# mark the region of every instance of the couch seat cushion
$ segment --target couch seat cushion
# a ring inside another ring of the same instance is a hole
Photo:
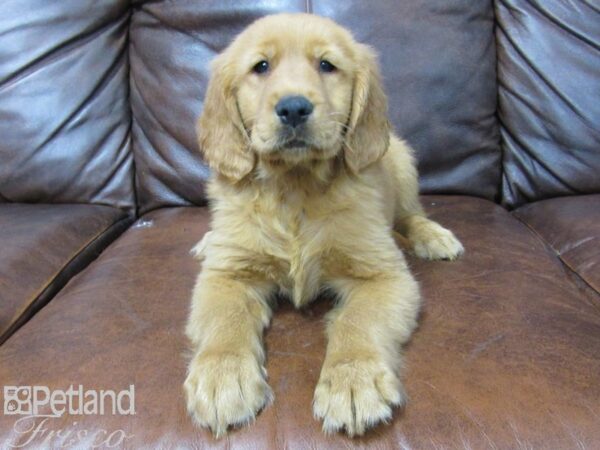
[[[5,340],[40,308],[76,273],[88,264],[129,222],[128,215],[116,208],[93,205],[0,204],[0,343]]]
[[[18,386],[46,386],[50,389],[68,389],[70,385],[119,391],[135,385],[135,415],[65,415],[45,420],[47,446],[62,446],[67,438],[56,431],[66,429],[78,434],[77,445],[86,448],[112,433],[124,448],[245,448],[249,449],[362,448],[599,448],[600,383],[600,309],[581,297],[594,295],[571,282],[563,265],[527,227],[501,208],[488,201],[464,197],[424,197],[432,216],[455,230],[468,251],[457,263],[410,260],[422,287],[425,303],[420,327],[406,350],[405,384],[411,401],[402,413],[396,413],[390,425],[380,427],[353,442],[340,435],[324,436],[311,411],[312,394],[324,356],[325,343],[323,315],[332,305],[324,300],[299,313],[283,301],[266,335],[269,381],[276,395],[274,403],[260,414],[252,426],[234,431],[221,441],[215,441],[207,431],[195,428],[186,414],[182,386],[185,377],[187,345],[183,331],[198,266],[188,252],[208,228],[209,212],[203,208],[171,208],[151,212],[124,234],[0,349],[0,384]],[[32,433],[25,432],[32,424],[15,429],[15,416],[5,416],[0,423],[0,441],[23,445]],[[34,442],[40,443],[43,436],[35,436]]]
[[[557,254],[566,265],[597,292],[600,292],[600,194],[563,197],[541,201],[524,206],[514,211],[515,215],[543,239]]]

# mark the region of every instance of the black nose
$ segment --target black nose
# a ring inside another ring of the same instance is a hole
[[[309,100],[302,96],[286,96],[279,101],[275,107],[275,110],[282,123],[294,127],[306,122],[309,116],[312,112],[314,108],[312,103]]]

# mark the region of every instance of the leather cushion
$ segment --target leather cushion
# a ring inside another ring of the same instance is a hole
[[[63,0],[59,1],[33,0],[1,0],[0,8],[0,202],[99,203],[130,209],[134,208],[133,163],[129,140],[130,110],[128,98],[128,70],[127,41],[129,18],[129,3],[117,0]]]
[[[528,202],[559,196],[600,192],[600,127],[600,103],[597,98],[600,91],[600,9],[592,1],[565,2],[561,0],[504,0],[496,2],[499,94],[499,116],[502,124],[503,166],[502,199],[507,206],[516,207]]]
[[[381,54],[381,64],[387,92],[390,98],[390,117],[397,130],[416,150],[422,177],[422,190],[427,193],[467,193],[492,199],[499,196],[501,160],[496,114],[495,45],[493,31],[494,17],[491,3],[465,0],[435,0],[406,2],[316,1],[246,2],[242,5],[238,2],[212,0],[201,2],[141,2],[134,5],[130,33],[132,128],[133,145],[136,161],[138,197],[142,212],[166,205],[202,205],[205,201],[203,184],[209,172],[201,160],[195,136],[195,122],[202,109],[202,101],[209,77],[208,66],[211,59],[251,22],[262,15],[279,12],[312,12],[331,17],[346,26],[362,41],[374,46]]]
[[[593,195],[564,197],[537,202],[526,205],[514,211],[515,215],[543,239],[556,253],[564,263],[594,289],[600,293],[600,194]]]
[[[563,448],[600,446],[598,419],[600,388],[596,378],[600,370],[600,317],[597,294],[582,301],[587,294],[568,280],[563,265],[530,230],[501,208],[488,201],[464,197],[424,197],[424,201],[432,216],[455,231],[466,247],[466,255],[454,263],[411,260],[413,271],[421,282],[425,304],[418,331],[406,349],[405,385],[411,400],[403,414],[396,413],[390,425],[382,426],[353,442],[340,435],[325,437],[311,413],[312,396],[324,355],[325,346],[323,314],[332,306],[323,301],[299,313],[283,302],[266,335],[269,380],[276,397],[274,403],[259,415],[255,423],[216,443],[207,431],[196,429],[186,415],[182,384],[185,377],[187,344],[182,333],[199,264],[187,253],[208,228],[209,212],[203,208],[181,208],[157,210],[144,217],[143,225],[129,229],[0,350],[0,385],[40,385],[66,390],[71,383],[91,389],[125,389],[135,384],[135,416],[74,416],[47,420],[45,429],[90,430],[80,447],[89,447],[92,431],[122,429],[130,438],[121,446],[135,448],[345,448],[354,445],[375,448]],[[6,416],[0,423],[0,439],[20,443],[28,437],[13,432],[14,417]],[[59,446],[61,439],[55,433],[46,445]]]
[[[130,222],[128,215],[121,210],[112,207],[92,205],[46,205],[0,204],[0,343],[7,339],[12,333],[50,300],[67,282],[76,273],[81,270],[100,253],[103,248]]]

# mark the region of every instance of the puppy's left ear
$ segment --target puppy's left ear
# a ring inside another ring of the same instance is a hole
[[[353,97],[344,153],[346,163],[352,172],[356,173],[382,157],[389,146],[390,125],[387,116],[387,100],[383,88],[377,62],[377,55],[369,46],[358,44],[357,72],[354,83]]]

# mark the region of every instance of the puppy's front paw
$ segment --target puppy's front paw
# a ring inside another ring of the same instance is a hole
[[[454,260],[464,253],[464,248],[460,242],[451,231],[432,221],[429,220],[410,232],[409,238],[415,254],[420,258],[432,260],[441,260],[439,259]]]
[[[381,361],[367,360],[353,360],[339,363],[323,369],[314,395],[313,408],[315,417],[323,420],[323,431],[328,434],[344,429],[349,436],[361,435],[369,428],[380,422],[388,422],[392,415],[392,407],[404,404],[405,400],[402,386],[397,376]]]
[[[241,355],[230,353],[211,353],[198,355],[191,361],[187,378],[184,385],[187,399],[187,409],[196,422],[205,427],[209,427],[217,438],[225,434],[229,425],[243,425],[254,419],[256,413],[269,403],[273,397],[272,392],[265,380],[266,370],[260,366],[253,354]]]

